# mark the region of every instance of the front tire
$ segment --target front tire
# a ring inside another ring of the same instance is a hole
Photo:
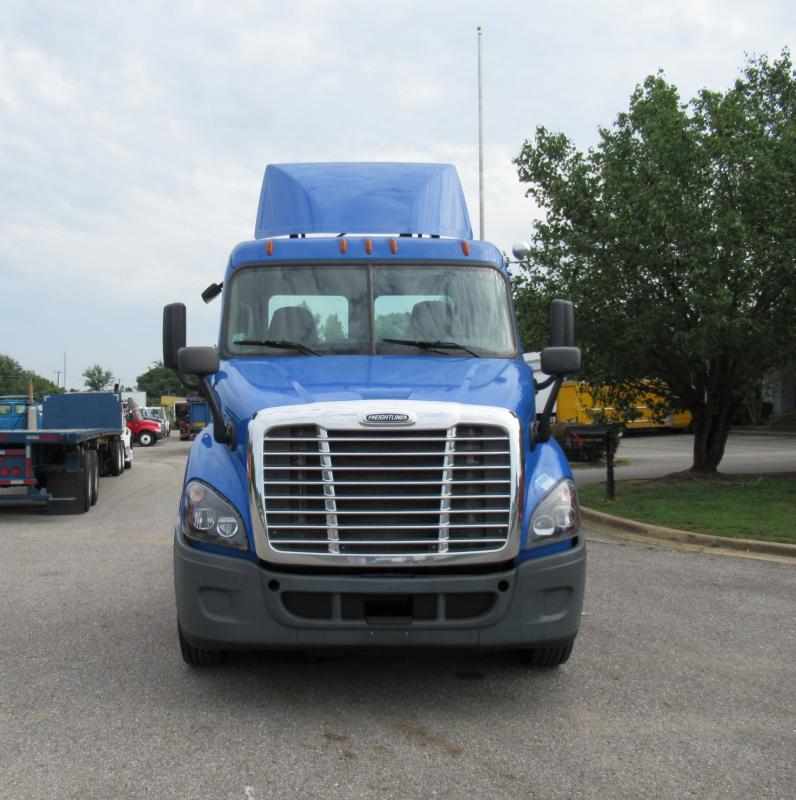
[[[521,657],[527,666],[535,668],[554,668],[566,663],[570,656],[574,645],[574,638],[557,646],[547,647],[541,647],[520,651]]]
[[[195,667],[217,666],[223,662],[223,652],[219,650],[195,647],[186,640],[178,623],[178,636],[181,653],[184,662],[190,666]]]
[[[141,446],[145,447],[149,447],[155,443],[156,439],[153,433],[145,430],[140,433],[138,437],[138,441]]]

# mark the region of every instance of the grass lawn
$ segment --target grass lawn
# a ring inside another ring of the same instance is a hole
[[[672,528],[727,537],[755,539],[796,544],[796,474],[768,475],[721,475],[708,478],[695,478],[683,472],[656,480],[642,481],[624,481],[616,483],[616,501],[606,500],[604,484],[579,487],[580,502],[585,506],[614,515]]]

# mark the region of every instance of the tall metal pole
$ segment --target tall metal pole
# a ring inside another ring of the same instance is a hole
[[[64,368],[63,370],[64,378],[64,389],[66,392],[67,382],[67,371],[66,373],[67,365],[67,358],[66,351],[64,351],[64,360],[63,364]]]
[[[479,119],[478,123],[479,133],[479,238],[483,241],[485,237],[484,214],[484,162],[483,115],[482,92],[482,68],[481,45],[482,31],[479,25],[477,29],[478,57],[478,111]]]

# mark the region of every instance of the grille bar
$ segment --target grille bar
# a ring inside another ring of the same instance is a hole
[[[335,487],[347,486],[440,486],[440,481],[427,481],[423,482],[414,480],[401,482],[393,480],[387,481],[334,481]],[[494,484],[506,485],[510,482],[507,480],[456,480],[455,486],[461,486],[467,484],[479,485]],[[301,481],[301,485],[306,486],[326,486],[329,484],[324,481]],[[289,478],[287,480],[279,481],[267,481],[268,485],[294,484]],[[301,471],[303,467],[295,467],[295,471]],[[463,496],[472,496],[470,495],[460,495]]]
[[[371,456],[376,455],[381,456],[406,458],[407,457],[426,457],[438,455],[438,452],[434,451],[402,452],[403,451],[391,452],[380,451],[376,452],[360,451],[352,452],[334,452],[335,457],[350,457]],[[302,451],[272,451],[268,450],[268,456],[289,456],[293,457],[307,455],[315,455],[315,451],[307,451],[306,453]],[[485,453],[491,456],[497,455],[506,456],[510,455],[510,451],[504,450],[490,450],[486,451],[475,451],[479,453]],[[454,443],[454,440],[447,440],[447,444]],[[467,455],[466,451],[457,455]],[[446,440],[438,440],[443,443]]]
[[[356,501],[411,501],[415,500],[432,501],[443,499],[444,495],[344,495],[340,499]],[[511,494],[479,494],[470,495],[451,495],[452,499],[465,499],[472,497],[479,500],[488,499],[511,499]],[[312,495],[264,495],[263,500],[281,501],[303,499],[313,499]],[[322,499],[322,495],[317,495],[314,499]]]
[[[436,513],[434,509],[400,510],[355,510],[341,509],[337,507],[337,515],[344,515],[354,514],[359,515],[428,515]],[[479,508],[475,509],[447,509],[447,514],[505,514],[507,510],[506,508]],[[301,509],[301,514],[328,515],[328,510]],[[268,514],[297,514],[294,509],[270,509]]]
[[[328,465],[293,464],[281,466],[267,466],[265,470],[294,471],[311,471],[328,470]],[[368,465],[337,465],[335,471],[358,471],[381,472],[385,471],[385,465],[374,466]],[[388,465],[390,471],[412,472],[417,471],[440,471],[440,466],[427,466],[423,465],[401,466]],[[477,470],[508,470],[509,466],[499,465],[478,465]],[[475,467],[469,465],[453,465],[445,466],[445,470],[471,470]],[[361,456],[371,456],[376,454],[362,453]],[[293,457],[298,454],[292,454]],[[297,455],[305,455],[301,453]]]
[[[505,524],[499,523],[441,523],[436,522],[428,524],[411,525],[404,524],[400,525],[400,530],[428,530],[440,528],[448,528],[480,530],[484,528],[505,528]],[[272,531],[285,530],[327,530],[328,525],[295,524],[287,524],[279,523],[272,526]],[[393,525],[348,525],[336,524],[335,530],[395,530],[397,526]]]
[[[497,441],[505,441],[505,436],[481,437],[458,437],[454,436],[422,437],[401,437],[397,436],[387,437],[370,436],[366,438],[360,437],[322,437],[318,436],[286,437],[275,437],[267,436],[267,442],[310,442],[327,441],[331,443],[346,442],[402,442],[445,442],[450,440],[460,442]]]
[[[412,545],[427,545],[434,542],[428,539],[370,540],[372,539],[352,540],[347,539],[339,543],[345,546],[351,545],[356,546],[373,546]],[[308,539],[298,538],[296,539],[279,539],[278,544],[283,545],[328,545],[328,539],[324,538]],[[451,544],[497,544],[506,541],[501,537],[494,537],[490,538],[473,538],[451,539]]]

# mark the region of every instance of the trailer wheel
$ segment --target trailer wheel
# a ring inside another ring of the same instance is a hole
[[[154,444],[156,440],[154,435],[151,431],[144,430],[139,434],[138,441],[141,446],[146,447],[150,446]]]
[[[557,667],[565,663],[569,658],[573,649],[574,639],[573,639],[558,646],[537,648],[520,651],[521,657],[529,667],[542,668],[550,668]]]
[[[84,510],[88,511],[92,504],[92,487],[93,483],[92,474],[92,464],[91,451],[84,451],[81,456],[81,460],[82,468],[79,474],[79,478],[81,485],[81,491],[85,498],[85,506]]]
[[[123,455],[121,455],[121,450],[120,443],[117,439],[111,442],[110,447],[109,461],[110,465],[109,474],[112,476],[117,476],[121,474],[122,469],[120,466],[123,460]]]
[[[178,635],[181,653],[183,659],[186,664],[195,667],[216,666],[223,662],[223,653],[219,650],[194,647],[186,640],[178,623]]]
[[[87,453],[89,460],[90,499],[89,500],[91,506],[95,505],[98,499],[99,483],[99,456],[97,450],[91,450]]]

